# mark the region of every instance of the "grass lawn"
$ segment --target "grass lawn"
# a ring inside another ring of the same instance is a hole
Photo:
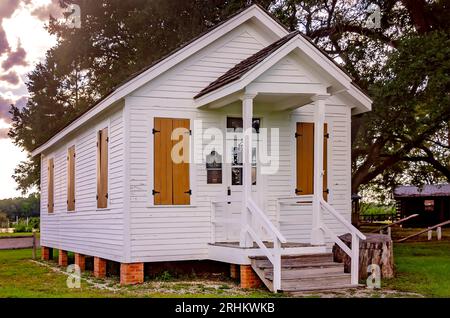
[[[213,284],[204,280],[191,279],[187,282],[170,281],[162,282],[150,281],[140,286],[122,287],[118,286],[118,277],[111,278],[106,281],[97,281],[110,289],[102,289],[95,287],[83,280],[81,284],[82,289],[69,289],[66,284],[67,278],[65,274],[53,272],[50,268],[31,262],[31,249],[24,250],[12,250],[0,251],[0,298],[10,297],[59,298],[139,297],[264,297],[274,297],[271,293],[261,290],[244,291],[237,287],[235,283],[230,281],[220,281]],[[95,280],[87,271],[84,277]]]
[[[115,297],[243,297],[247,298],[260,297],[278,297],[264,290],[242,290],[234,282],[227,280],[208,280],[196,278],[188,278],[184,280],[167,279],[153,280],[147,280],[143,285],[128,287],[119,287],[118,277],[107,278],[106,280],[97,280],[92,277],[90,272],[83,273],[83,278],[90,279],[90,283],[83,280],[81,284],[82,289],[69,289],[66,284],[67,276],[61,273],[55,272],[50,268],[35,263],[30,260],[31,250],[14,250],[0,251],[0,298],[7,297],[72,297],[76,298]],[[422,242],[395,244],[395,260],[397,273],[395,279],[383,280],[383,289],[404,292],[416,293],[429,297],[450,297],[450,241],[441,242]],[[361,294],[352,297],[380,297],[384,290],[378,291],[374,294],[364,294],[364,288]],[[392,294],[385,297],[402,297]],[[55,263],[50,263],[52,268],[56,268]],[[94,287],[94,283],[100,285]]]
[[[33,234],[28,232],[26,233],[0,233],[0,238],[5,237],[9,237],[26,236],[32,236]],[[37,233],[37,236],[39,236],[39,233]]]
[[[423,295],[427,297],[450,297],[450,241],[445,241],[439,242],[436,241],[432,242],[421,242],[394,244],[394,255],[397,273],[395,279],[385,280],[383,286],[401,291],[415,292]]]

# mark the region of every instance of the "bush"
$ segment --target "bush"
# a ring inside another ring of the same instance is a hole
[[[17,224],[14,225],[14,231],[15,233],[19,233],[32,232],[34,228],[35,229],[39,229],[40,222],[39,218],[35,217],[31,217],[33,218],[29,218],[28,222],[28,226],[26,220],[22,219],[19,220]]]

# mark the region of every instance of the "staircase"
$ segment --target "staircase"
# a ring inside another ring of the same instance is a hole
[[[308,291],[315,291],[354,288],[358,285],[351,285],[351,274],[344,273],[344,264],[333,262],[333,256],[330,252],[325,254],[299,255],[283,256],[281,260],[281,290],[286,293],[291,294]],[[266,256],[250,257],[253,269],[268,288],[269,290],[273,291],[273,266]]]

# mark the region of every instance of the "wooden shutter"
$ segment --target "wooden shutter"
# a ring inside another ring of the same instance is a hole
[[[70,211],[75,211],[75,146],[73,146],[68,149],[68,156],[67,161],[68,159],[67,174],[67,210]]]
[[[173,175],[171,155],[172,143],[171,137],[172,131],[172,119],[164,118],[155,118],[154,121],[154,191],[153,189],[154,197],[154,205],[172,205],[173,203],[172,183],[173,179]]]
[[[323,166],[324,173],[323,180],[323,192],[324,190],[323,196],[326,202],[327,200],[328,202],[328,196],[329,192],[328,185],[328,141],[329,137],[328,128],[328,124],[324,123],[324,136],[323,157],[324,161]]]
[[[173,205],[190,205],[190,196],[191,194],[189,178],[189,162],[183,162],[179,163],[173,163]],[[181,156],[189,158],[189,137],[190,121],[185,119],[173,119],[173,129],[181,128],[185,130],[184,134],[186,134],[179,139],[181,140],[173,140],[173,145],[174,145],[181,141],[182,138],[187,142],[183,148],[186,153],[182,153]]]
[[[48,174],[47,178],[48,194],[47,203],[48,213],[53,213],[54,211],[54,160],[53,158],[48,160]]]
[[[108,133],[108,128],[105,128],[98,132],[97,145],[97,201],[97,208],[107,208],[108,204],[108,144],[109,140]]]
[[[297,123],[297,130],[296,134],[297,146],[297,183],[295,192],[299,195],[308,195],[313,194],[314,190],[314,123]]]
[[[154,187],[153,192],[155,205],[189,205],[190,203],[189,163],[184,162],[177,164],[173,162],[171,155],[173,146],[180,141],[172,141],[171,137],[174,129],[179,128],[185,128],[189,131],[190,121],[185,119],[154,118],[154,128],[153,132],[154,136]]]
[[[297,123],[297,130],[296,134],[297,146],[297,183],[295,191],[297,195],[310,195],[314,193],[314,123]],[[323,181],[324,197],[326,201],[328,198],[328,174],[327,169],[328,163],[328,150],[327,152],[328,144],[328,125],[325,123],[324,130],[324,159],[323,166],[324,172]]]

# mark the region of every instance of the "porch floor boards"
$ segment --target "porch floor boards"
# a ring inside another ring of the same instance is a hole
[[[259,247],[255,242],[253,246],[254,247],[240,247],[240,243],[238,242],[217,242],[209,245],[215,246],[244,249],[259,249]],[[301,243],[287,242],[289,243],[284,243],[280,246],[283,248],[294,248],[311,247],[315,247],[315,245],[313,245],[306,243]],[[267,248],[273,248],[273,243],[271,242],[264,242]]]

